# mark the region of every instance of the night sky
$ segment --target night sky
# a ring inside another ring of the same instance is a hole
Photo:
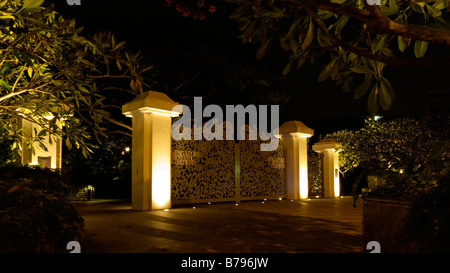
[[[367,95],[359,100],[354,100],[352,92],[344,93],[329,80],[319,83],[317,79],[320,67],[320,58],[315,66],[307,64],[299,70],[293,69],[286,78],[282,76],[282,71],[288,60],[288,55],[276,45],[263,60],[257,61],[255,57],[257,46],[244,43],[238,37],[238,24],[228,18],[234,6],[224,1],[215,1],[218,7],[216,13],[201,21],[183,17],[172,7],[167,7],[164,0],[141,1],[137,0],[81,0],[82,6],[70,6],[61,0],[55,1],[57,10],[66,17],[76,18],[78,26],[84,26],[86,34],[90,34],[97,30],[114,32],[119,40],[125,40],[132,50],[143,50],[146,64],[155,66],[155,78],[158,82],[151,88],[156,91],[168,92],[173,99],[189,105],[189,96],[206,96],[214,84],[215,78],[214,72],[221,73],[221,79],[227,78],[227,71],[242,67],[257,78],[268,79],[271,90],[289,99],[279,101],[280,109],[281,123],[288,120],[300,120],[320,133],[361,126],[364,117],[369,116],[367,109]],[[395,88],[395,98],[390,110],[379,114],[387,117],[408,117],[421,118],[426,116],[426,91],[449,90],[448,77],[450,71],[449,64],[438,67],[417,69],[413,68],[387,69],[386,71]],[[229,90],[222,85],[213,87],[221,91],[215,96],[208,97],[204,104],[272,104],[265,93],[244,93],[237,90]],[[169,93],[184,79],[194,78],[198,71],[199,77],[181,93]]]

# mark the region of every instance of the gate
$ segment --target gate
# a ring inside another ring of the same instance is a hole
[[[270,198],[281,198],[286,196],[286,176],[284,151],[281,141],[276,151],[260,151],[262,140],[207,140],[172,140],[171,184],[172,204],[179,204],[213,202],[235,201]]]

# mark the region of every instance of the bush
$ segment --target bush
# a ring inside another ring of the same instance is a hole
[[[369,185],[368,190],[363,196],[391,199],[401,199],[409,202],[411,206],[406,217],[402,219],[403,228],[399,234],[397,243],[409,251],[420,252],[450,252],[450,169],[449,120],[427,121],[416,121],[409,119],[402,119],[382,122],[368,121],[365,127],[357,132],[343,131],[335,133],[332,136],[335,140],[341,142],[340,162],[345,171],[349,171],[355,178],[354,197],[359,196],[361,184],[367,181],[367,175],[376,175],[381,182]]]
[[[396,120],[384,121],[367,120],[364,128],[358,131],[342,131],[333,133],[330,137],[340,143],[340,165],[343,172],[357,172],[354,189],[354,196],[359,195],[360,183],[364,182],[367,175],[376,175],[384,183],[379,183],[374,187],[368,189],[371,196],[412,199],[423,193],[428,192],[436,186],[436,177],[433,178],[433,172],[430,168],[434,156],[443,153],[439,150],[448,140],[445,123],[442,127],[436,127],[430,122],[404,118]],[[443,170],[448,171],[448,168]]]
[[[51,252],[65,249],[66,244],[73,240],[80,240],[83,232],[83,220],[75,209],[65,196],[67,187],[58,173],[48,169],[42,169],[36,166],[31,167],[27,166],[7,165],[0,167],[0,252]]]
[[[403,229],[402,242],[409,245],[413,248],[420,252],[441,252],[450,253],[450,202],[450,145],[448,140],[438,148],[432,151],[432,155],[428,165],[424,169],[417,180],[422,182],[418,184],[428,184],[432,183],[436,186],[431,189],[423,189],[419,188],[417,191],[423,193],[418,195],[412,203],[412,206]]]

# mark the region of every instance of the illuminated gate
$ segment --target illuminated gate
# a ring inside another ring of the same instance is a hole
[[[281,141],[276,151],[260,151],[261,140],[243,140],[239,141],[227,140],[172,140],[172,184],[172,204],[179,204],[211,202],[236,201],[258,199],[282,198],[286,196],[286,177],[284,151]]]

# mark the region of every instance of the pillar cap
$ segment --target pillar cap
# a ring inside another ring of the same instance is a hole
[[[284,123],[280,126],[279,131],[280,136],[295,136],[310,137],[314,135],[314,130],[308,127],[303,123],[299,121],[294,120],[292,121],[288,121]]]
[[[181,112],[171,110],[179,103],[174,101],[169,97],[165,94],[160,92],[154,91],[148,91],[139,95],[131,101],[127,103],[122,106],[122,113],[127,116],[131,117],[133,111],[151,112],[170,115],[173,116],[177,116],[181,114]]]
[[[315,152],[322,152],[326,150],[336,150],[339,146],[339,142],[334,141],[332,138],[326,138],[322,140],[313,145],[312,148]]]

